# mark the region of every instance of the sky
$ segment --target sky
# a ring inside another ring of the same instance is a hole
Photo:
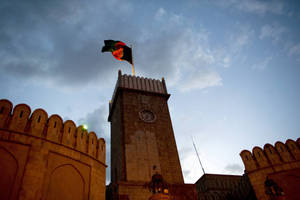
[[[101,0],[53,0],[49,1],[27,0],[0,0],[0,99],[8,99],[15,105],[26,102],[32,109],[44,108],[49,115],[58,114],[65,120],[72,119],[77,125],[87,124],[90,131],[95,131],[99,137],[105,138],[107,146],[107,164],[110,165],[110,126],[107,121],[108,113],[108,103],[112,96],[119,68],[125,74],[131,74],[131,66],[126,62],[117,61],[110,53],[100,53],[105,39],[120,40],[133,47],[133,53],[136,75],[158,79],[164,77],[170,94],[169,107],[184,177],[186,183],[194,183],[203,175],[193,147],[192,138],[194,140],[206,173],[231,174],[243,174],[244,167],[239,154],[244,149],[250,150],[255,146],[262,146],[267,143],[273,144],[277,141],[295,140],[299,137],[300,123],[300,1],[264,0],[188,0],[184,1],[174,0],[111,0],[107,1]],[[107,172],[107,183],[110,182],[109,166]]]

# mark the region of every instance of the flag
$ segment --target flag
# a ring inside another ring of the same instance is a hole
[[[102,52],[111,52],[113,56],[117,59],[123,61],[121,60],[125,60],[127,61],[131,64],[133,64],[132,59],[132,49],[127,46],[126,45],[126,44],[120,41],[108,40],[104,40],[104,44],[105,44],[102,48]]]

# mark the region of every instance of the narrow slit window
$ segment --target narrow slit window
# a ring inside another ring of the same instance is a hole
[[[92,145],[94,143],[94,139],[92,139]]]
[[[56,128],[56,120],[54,123],[54,128]]]
[[[81,138],[83,138],[83,132],[81,132]]]
[[[104,149],[103,144],[101,147],[102,152]]]
[[[247,155],[245,156],[246,160],[248,160],[248,156]]]
[[[23,115],[23,111],[21,111],[19,116],[21,119]]]
[[[270,147],[269,150],[272,155],[272,151]]]
[[[258,154],[259,158],[261,156],[259,151]]]
[[[69,127],[68,132],[69,134],[71,130],[71,127]]]
[[[4,111],[4,106],[2,106],[0,110],[0,114],[2,114]]]
[[[37,122],[39,123],[41,118],[41,116],[38,116],[38,118]]]
[[[284,148],[283,150],[282,146],[280,146],[281,151],[284,152]]]

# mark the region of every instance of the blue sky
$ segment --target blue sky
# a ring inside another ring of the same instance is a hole
[[[76,0],[30,1],[21,1],[5,0],[0,2],[0,98],[9,99],[14,104],[25,103],[31,106],[32,110],[42,107],[50,114],[58,114],[65,119],[72,119],[76,124],[87,123],[90,131],[95,131],[98,136],[106,138],[109,158],[110,129],[107,120],[109,102],[116,82],[118,69],[127,74],[132,73],[128,63],[115,60],[110,53],[101,54],[101,48],[105,39],[120,40],[132,46],[137,75],[159,79],[165,77],[170,96],[169,105],[185,182],[194,183],[202,174],[190,137],[194,138],[206,172],[217,173],[242,174],[244,167],[238,154],[244,149],[251,149],[255,146],[262,146],[266,143],[274,144],[277,140],[298,139],[300,127],[300,78],[300,6],[298,1],[219,0],[213,1],[204,0],[170,1],[138,1],[118,0],[104,1],[97,0],[85,1]]]

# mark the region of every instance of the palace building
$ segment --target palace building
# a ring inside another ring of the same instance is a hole
[[[105,200],[105,172],[106,168],[105,159],[105,142],[103,138],[98,139],[94,132],[89,133],[81,126],[76,127],[75,123],[70,120],[63,122],[61,117],[57,115],[48,116],[47,112],[42,109],[37,109],[31,113],[31,109],[28,105],[22,104],[16,105],[14,108],[11,102],[7,100],[0,100],[0,200],[55,200],[59,199],[70,200],[84,200],[86,199]]]
[[[177,149],[167,102],[170,96],[167,91],[166,85],[164,80],[157,80],[140,77],[124,75],[119,71],[118,78],[110,106],[110,110],[108,120],[111,124],[111,183],[108,188],[108,198],[113,199],[136,200],[149,199],[153,193],[146,186],[152,179],[153,175],[160,174],[168,186],[167,190],[171,199],[196,199],[196,188],[194,184],[184,184],[182,172]]]
[[[111,126],[111,183],[106,187],[105,182],[105,173],[107,165],[105,159],[105,140],[97,137],[93,131],[89,133],[81,126],[77,127],[73,121],[69,120],[64,122],[59,115],[48,116],[47,112],[42,109],[37,109],[31,113],[30,107],[22,103],[13,107],[11,102],[4,99],[0,100],[0,200],[52,200],[56,199],[75,200],[155,200],[163,199],[178,200],[273,200],[281,199],[296,200],[300,198],[300,137],[297,141],[289,140],[284,143],[278,142],[273,146],[267,143],[263,149],[255,146],[252,151],[245,150],[239,153],[245,166],[245,174],[241,176],[233,175],[205,174],[194,184],[185,184],[184,181],[168,106],[169,95],[164,78],[157,80],[123,74],[119,71],[117,81],[109,107],[109,113],[108,120]]]

